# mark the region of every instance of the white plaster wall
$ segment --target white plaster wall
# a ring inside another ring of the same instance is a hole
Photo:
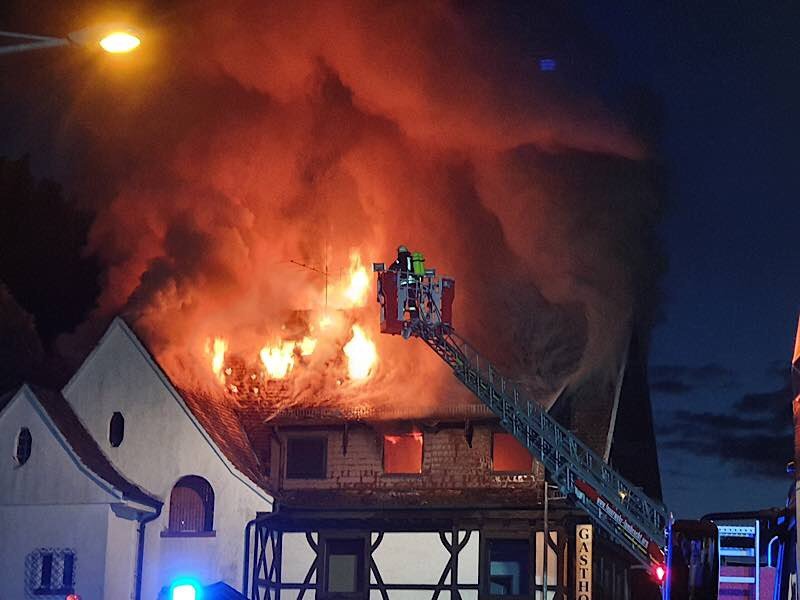
[[[281,567],[282,571],[282,580],[288,582],[302,582],[304,579],[316,555],[310,546],[306,538],[305,533],[285,533],[283,536],[282,547],[282,553],[283,559]],[[316,582],[316,572],[309,581]],[[312,533],[312,539],[317,540],[317,535]]]
[[[477,584],[479,573],[479,531],[473,531],[468,542],[459,554],[459,560],[458,583],[467,584]],[[459,539],[462,540],[465,533],[462,532]],[[464,591],[463,595],[470,591]]]
[[[372,555],[384,582],[388,584],[417,583],[436,584],[449,561],[450,555],[443,545],[437,533],[386,533],[381,543]],[[450,583],[449,573],[444,583]],[[373,575],[370,582],[375,583]]]
[[[186,537],[160,538],[159,550],[160,558],[157,571],[157,579],[163,585],[167,585],[172,581],[180,577],[193,577],[206,584],[222,579],[218,574],[220,570],[217,563],[219,541],[214,537],[190,538]],[[232,573],[229,568],[228,577],[223,580],[237,589],[241,586],[241,573]],[[155,527],[153,532],[158,533]],[[150,597],[144,594],[144,598]]]
[[[106,547],[105,598],[116,600],[132,600],[134,596],[138,521],[118,517],[112,510],[108,511],[107,518],[108,524],[107,528]]]
[[[0,600],[21,600],[25,598],[25,558],[31,552],[39,548],[71,548],[75,550],[75,592],[87,600],[106,598],[104,589],[105,573],[108,505],[40,505],[32,506],[0,506],[0,577]]]
[[[59,434],[42,415],[42,410],[27,390],[22,390],[0,414],[0,505],[38,505],[100,503],[117,501],[114,496],[103,488],[106,484],[84,469],[80,465],[67,449]],[[17,435],[21,427],[26,427],[31,431],[32,442],[30,459],[23,465],[17,465],[14,459]],[[5,524],[0,524],[2,534]]]
[[[222,580],[238,590],[242,584],[244,526],[257,512],[271,510],[269,497],[227,466],[180,403],[170,392],[167,384],[154,369],[124,326],[114,323],[103,341],[64,390],[64,394],[87,428],[121,473],[165,502],[161,518],[147,525],[143,598],[155,598],[162,586],[168,585],[173,574],[180,570],[198,570],[188,574],[206,583]],[[209,481],[215,493],[214,538],[160,538],[160,531],[167,528],[170,492],[177,480],[184,475],[198,475]],[[125,438],[119,448],[112,448],[108,440],[109,420],[116,410],[125,417]]]

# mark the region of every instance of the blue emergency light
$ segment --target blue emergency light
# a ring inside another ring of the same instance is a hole
[[[554,58],[541,58],[539,61],[539,70],[545,72],[549,72],[556,71],[557,67],[557,60]]]
[[[195,579],[183,578],[174,582],[170,588],[169,600],[200,600],[202,597],[202,589],[200,585]]]

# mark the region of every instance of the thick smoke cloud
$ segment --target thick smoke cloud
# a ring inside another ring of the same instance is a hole
[[[85,86],[71,114],[113,181],[111,199],[98,202],[89,248],[106,266],[98,309],[83,335],[119,311],[128,316],[174,377],[191,376],[208,335],[229,337],[234,351],[249,352],[280,330],[293,310],[318,305],[323,284],[318,274],[290,263],[346,267],[350,250],[357,247],[365,261],[389,260],[400,242],[425,253],[432,265],[458,279],[457,326],[506,371],[521,379],[547,403],[565,386],[602,371],[613,379],[634,321],[647,322],[659,269],[653,231],[660,213],[660,196],[645,148],[592,92],[591,55],[602,50],[565,6],[542,3],[502,16],[494,3],[466,6],[453,2],[264,2],[237,0],[176,7],[169,34],[155,26],[140,65],[110,83]],[[425,350],[384,338],[381,347],[385,382],[392,367],[423,375],[436,370]],[[537,69],[543,49],[559,59],[559,70],[551,74]],[[363,318],[378,319],[371,304]]]

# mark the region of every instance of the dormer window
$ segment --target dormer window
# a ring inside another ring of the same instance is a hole
[[[125,421],[123,415],[119,412],[114,412],[109,423],[109,441],[112,447],[119,447],[123,441],[124,435]]]
[[[383,446],[383,463],[384,471],[389,474],[422,474],[423,444],[423,433],[417,432],[393,435],[384,435]]]
[[[533,463],[531,454],[514,436],[508,433],[495,432],[492,438],[492,468],[495,473],[515,473],[520,474],[527,473],[531,473]]]
[[[286,479],[324,479],[327,475],[327,438],[319,436],[312,437],[308,436],[287,438],[286,473]]]

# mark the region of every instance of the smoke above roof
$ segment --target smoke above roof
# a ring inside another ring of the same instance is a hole
[[[66,345],[90,336],[114,314],[124,313],[170,373],[197,377],[195,363],[208,336],[225,336],[244,353],[284,326],[292,313],[318,301],[323,285],[319,274],[289,262],[341,270],[355,248],[365,262],[389,260],[400,243],[425,253],[429,265],[457,279],[456,326],[505,371],[522,380],[547,403],[566,386],[599,370],[615,377],[632,327],[649,321],[661,262],[654,234],[663,203],[646,146],[600,99],[608,51],[564,3],[511,3],[501,14],[497,3],[428,2],[270,2],[234,0],[223,3],[175,4],[174,14],[149,32],[151,45],[132,67],[104,82],[96,77],[76,91],[69,119],[87,145],[92,168],[108,173],[110,193],[94,202],[95,219],[88,248],[104,265],[103,291],[91,320]],[[383,364],[420,378],[436,372],[435,357],[395,339],[379,341]],[[370,304],[364,318],[377,322],[377,306]]]

